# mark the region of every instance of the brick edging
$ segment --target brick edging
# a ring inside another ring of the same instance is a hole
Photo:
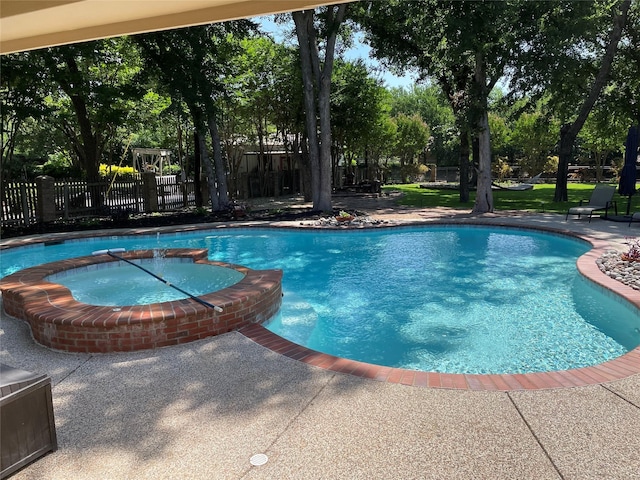
[[[419,387],[442,388],[446,389],[496,391],[533,390],[584,386],[604,383],[625,378],[640,373],[640,346],[620,357],[598,365],[569,370],[521,374],[457,374],[417,371],[371,364],[347,359],[315,351],[289,341],[268,330],[262,325],[255,324],[243,327],[239,332],[256,343],[279,354],[303,363],[327,370],[388,383],[395,383]]]
[[[199,296],[205,302],[222,307],[223,311],[219,312],[190,298],[154,304],[118,307],[89,305],[76,301],[65,286],[45,280],[48,276],[71,269],[93,266],[118,260],[107,255],[79,257],[41,265],[19,271],[0,280],[4,308],[7,314],[27,321],[37,342],[48,347],[69,352],[99,353],[133,351],[181,344],[232,331],[252,323],[261,323],[272,317],[279,310],[282,299],[282,270],[253,270],[242,266],[219,262],[207,261],[207,249],[163,249],[167,258],[191,259],[195,263],[230,268],[243,273],[244,277],[237,283],[218,291]],[[117,254],[126,260],[153,258],[154,250],[141,250]]]

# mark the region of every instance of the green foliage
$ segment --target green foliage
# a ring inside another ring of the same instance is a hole
[[[456,165],[458,161],[458,155],[459,139],[455,122],[455,117],[450,104],[439,87],[430,84],[426,86],[415,85],[410,89],[395,88],[390,90],[391,100],[391,115],[395,116],[402,114],[409,116],[419,114],[423,121],[430,126],[429,153],[430,157],[440,165]]]
[[[610,103],[598,102],[587,119],[578,137],[577,141],[581,148],[579,152],[583,153],[580,164],[596,164],[597,180],[603,180],[602,167],[617,159],[622,160],[624,156],[624,146],[628,129],[631,124],[630,119],[620,113],[617,107]]]
[[[501,157],[497,157],[499,158],[492,164],[492,177],[498,181],[501,181],[508,177],[512,175],[513,171],[511,167],[505,159]]]
[[[428,144],[429,136],[429,128],[419,115],[415,114],[411,116],[400,114],[395,119],[397,126],[396,149],[395,149],[397,156],[407,163],[413,163],[420,154],[424,152]]]
[[[180,174],[181,170],[181,169],[180,165],[172,165],[174,164],[170,165],[164,166],[163,170],[163,174],[166,175],[175,175]]]
[[[519,164],[521,168],[520,175],[535,176],[545,171],[545,166],[548,156],[553,152],[559,136],[559,126],[557,122],[550,121],[548,117],[544,116],[539,110],[533,113],[523,113],[515,122],[511,136],[511,142],[514,147]]]
[[[378,125],[384,121],[384,116],[389,115],[384,107],[385,91],[378,81],[371,77],[367,68],[363,61],[345,62],[337,60],[334,67],[331,96],[331,116],[332,137],[339,148],[345,152],[347,157],[352,158],[364,157],[365,149],[372,141]]]
[[[507,123],[507,119],[503,116],[501,116],[496,113],[490,112],[489,115],[489,125],[491,133],[491,141],[492,151],[494,156],[502,156],[507,157],[511,151],[511,131]]]
[[[542,172],[547,174],[551,174],[557,172],[558,168],[559,158],[557,155],[551,155],[553,156],[548,156],[543,168]]]
[[[199,216],[205,216],[209,214],[209,210],[207,208],[203,207],[198,207],[194,210],[194,214],[198,215]]]
[[[391,119],[402,114],[408,119],[416,115],[429,127],[427,161],[443,166],[458,164],[459,131],[478,92],[470,88],[476,52],[487,58],[488,79],[494,80],[503,67],[511,82],[505,94],[495,88],[488,98],[492,149],[495,177],[507,175],[505,161],[514,166],[518,161],[531,175],[554,170],[560,122],[571,118],[589,86],[611,26],[611,7],[620,4],[619,0],[532,2],[509,0],[502,2],[356,1],[348,7],[370,17],[361,19],[374,53],[399,74],[410,69],[421,74],[423,83],[408,89],[384,89],[365,63],[336,59],[332,84],[332,128],[334,144],[350,162],[366,161],[387,172],[395,154],[410,166],[417,156],[395,146],[406,131]],[[183,158],[192,155],[192,111],[213,111],[221,121],[221,134],[230,164],[242,158],[242,145],[257,137],[258,122],[267,135],[290,139],[304,131],[304,113],[299,55],[297,49],[258,35],[248,38],[249,23],[234,23],[177,30],[151,35],[152,50],[141,48],[133,36],[3,56],[0,89],[2,132],[2,173],[5,178],[33,177],[42,173],[58,177],[77,176],[82,164],[79,154],[95,144],[97,162],[115,163],[127,146],[182,148]],[[640,2],[634,0],[608,83],[579,135],[575,152],[581,163],[619,164],[627,128],[640,120]],[[71,93],[85,103],[90,136],[84,139]],[[344,29],[342,41],[348,45],[351,33]]]
[[[73,178],[78,179],[82,177],[82,171],[74,164],[69,156],[63,153],[58,153],[56,154],[49,155],[49,159],[43,164],[41,172],[43,175],[47,175],[59,179]]]
[[[586,2],[564,0],[553,2],[529,2],[547,11],[542,15],[535,15],[529,20],[535,32],[528,43],[528,48],[519,52],[517,74],[512,79],[512,86],[515,93],[528,95],[535,101],[544,97],[549,99],[550,107],[563,123],[576,117],[577,113],[588,96],[599,68],[612,27],[612,11],[620,6],[621,1],[599,0]],[[628,28],[620,46],[638,52],[637,33],[633,33],[634,28]],[[631,69],[638,73],[637,63]],[[637,84],[637,78],[631,82]],[[637,90],[633,96],[637,99]],[[620,63],[617,67],[624,68]],[[634,79],[632,74],[628,79]]]
[[[0,147],[1,152],[0,163],[4,172],[15,168],[11,164],[16,154],[31,156],[32,152],[21,151],[20,143],[23,138],[28,138],[23,135],[25,123],[30,119],[43,119],[49,112],[41,100],[46,90],[46,77],[41,70],[32,64],[33,53],[27,52],[3,56],[1,60],[0,91],[0,130],[1,134]]]

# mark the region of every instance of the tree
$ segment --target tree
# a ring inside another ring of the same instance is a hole
[[[332,139],[335,144],[333,166],[337,166],[337,160],[342,156],[349,167],[360,159],[364,159],[367,179],[370,179],[369,163],[368,148],[372,141],[372,137],[381,121],[381,116],[389,115],[384,106],[386,92],[380,81],[371,77],[367,68],[362,60],[354,62],[337,61],[332,81],[333,85],[331,99],[332,123]],[[338,184],[338,179],[335,175],[334,183]]]
[[[565,124],[561,127],[560,134],[559,162],[554,201],[568,201],[567,182],[568,166],[572,156],[573,147],[576,139],[607,80],[618,44],[621,38],[631,0],[624,0],[620,6],[620,10],[614,14],[613,25],[605,52],[602,58],[600,66],[587,95],[573,122]]]
[[[556,122],[545,116],[540,110],[531,113],[527,112],[521,114],[515,122],[511,137],[511,144],[515,151],[522,174],[526,173],[530,176],[534,176],[544,172],[549,157],[552,153],[555,147],[558,129]]]
[[[455,165],[458,161],[459,139],[456,134],[456,121],[449,101],[443,94],[442,89],[432,83],[425,86],[415,85],[410,89],[397,88],[391,89],[392,102],[391,115],[395,116],[400,113],[410,116],[417,113],[430,128],[429,154],[438,165]]]
[[[274,103],[276,107],[273,112],[273,122],[283,141],[286,151],[292,155],[293,161],[291,167],[294,171],[296,164],[300,173],[299,182],[299,189],[304,195],[306,201],[311,201],[311,174],[308,158],[305,159],[301,152],[306,152],[305,114],[304,109],[304,98],[301,68],[298,49],[288,47],[279,58],[276,65],[277,71],[274,87]],[[294,177],[292,173],[291,181],[293,188]]]
[[[281,102],[287,103],[285,94],[296,89],[291,85],[284,87],[283,82],[287,83],[288,74],[289,50],[283,45],[279,45],[267,37],[245,38],[241,43],[242,53],[232,61],[237,63],[238,76],[231,78],[232,87],[225,101],[227,107],[235,105],[237,125],[244,125],[245,140],[257,141],[259,157],[258,167],[260,175],[261,193],[265,195],[268,182],[266,174],[267,160],[267,150],[274,144],[279,132],[277,124],[278,110],[284,107]],[[284,92],[279,92],[279,88],[284,88]]]
[[[630,5],[627,20],[627,26],[619,43],[611,72],[611,80],[608,88],[605,88],[601,95],[602,103],[607,105],[608,109],[615,110],[616,117],[627,119],[629,125],[640,125],[640,2],[636,1]]]
[[[599,182],[603,180],[603,168],[607,160],[613,156],[624,157],[624,146],[627,133],[630,124],[629,119],[624,116],[616,115],[613,104],[598,102],[585,122],[578,137],[578,141],[583,149],[587,151],[590,159],[595,163],[596,171],[596,180]]]
[[[66,136],[72,151],[78,160],[90,185],[89,191],[92,207],[98,208],[102,206],[102,198],[98,189],[94,184],[99,181],[99,165],[106,147],[115,135],[119,125],[125,123],[135,101],[144,93],[135,80],[139,69],[135,52],[126,38],[111,39],[44,49],[33,52],[35,65],[30,68],[43,68],[47,76],[56,83],[57,88],[52,88],[47,100],[51,106],[55,106],[55,125]]]
[[[549,96],[550,107],[562,123],[558,148],[559,161],[554,201],[567,201],[567,181],[568,167],[572,157],[576,139],[594,105],[608,81],[619,43],[625,32],[626,19],[631,0],[617,0],[613,2],[603,0],[591,2],[577,2],[567,1],[549,2],[547,15],[533,17],[530,23],[536,27],[536,33],[525,45],[529,48],[519,50],[512,72],[512,88],[514,92],[529,95],[534,102],[544,95]]]
[[[467,173],[470,134],[478,138],[479,161],[477,166],[478,180],[476,200],[473,210],[476,214],[493,211],[493,198],[491,190],[491,148],[488,115],[488,97],[493,87],[503,74],[512,54],[531,33],[527,17],[532,15],[535,9],[526,2],[509,1],[501,2],[441,2],[434,0],[406,2],[393,0],[386,2],[367,2],[360,19],[367,33],[367,38],[376,56],[391,65],[405,65],[417,69],[423,77],[433,78],[444,91],[456,116],[460,139],[460,152],[461,200],[468,198]]]
[[[304,91],[305,113],[311,171],[311,186],[313,209],[318,210],[331,211],[331,205],[331,120],[330,103],[331,83],[336,41],[339,28],[345,16],[346,4],[324,7],[319,10],[318,17],[320,24],[316,26],[316,14],[314,10],[305,10],[292,13],[299,45]],[[324,58],[320,59],[320,43],[324,44]]]
[[[216,102],[225,94],[224,78],[233,73],[228,71],[230,58],[237,54],[239,47],[233,36],[238,38],[247,34],[254,26],[251,22],[238,21],[142,35],[135,38],[143,53],[147,68],[153,68],[156,76],[166,87],[173,98],[186,104],[192,117],[195,131],[195,142],[198,152],[196,156],[204,167],[208,179],[209,195],[212,211],[226,208],[228,203],[227,170],[223,156],[218,120],[219,108]],[[213,163],[209,159],[205,138],[210,136],[213,155]],[[200,175],[197,168],[196,178]]]
[[[429,138],[429,128],[417,113],[410,117],[400,113],[396,118],[397,129],[395,154],[400,158],[402,181],[406,183],[409,176],[415,169],[410,167],[420,155],[425,153]]]
[[[20,134],[24,129],[24,123],[30,119],[41,119],[49,111],[42,101],[46,91],[46,79],[41,68],[33,68],[35,60],[32,52],[25,52],[2,57],[2,74],[0,78],[0,98],[2,106],[0,110],[0,130],[1,148],[0,167],[4,177],[13,169],[12,161],[16,146],[20,139]]]

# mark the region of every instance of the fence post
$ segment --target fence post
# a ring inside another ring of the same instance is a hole
[[[145,213],[159,212],[158,203],[158,193],[156,180],[156,176],[154,172],[146,171],[142,173],[143,183],[143,196]]]
[[[64,220],[68,220],[69,218],[70,198],[70,194],[69,185],[66,181],[64,184],[64,211],[63,216]]]
[[[23,180],[20,184],[20,194],[22,215],[23,217],[23,222],[25,226],[29,226],[31,221],[30,217],[30,213],[26,183]]]
[[[36,178],[37,197],[36,210],[37,218],[39,222],[50,222],[56,220],[55,193],[55,181],[53,177],[43,175]]]

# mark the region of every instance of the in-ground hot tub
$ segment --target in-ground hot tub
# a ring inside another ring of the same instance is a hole
[[[69,288],[56,282],[57,278],[77,272],[95,270],[100,274],[109,275],[110,266],[122,260],[135,261],[154,258],[155,250],[142,250],[118,253],[116,257],[106,254],[74,258],[25,269],[3,278],[0,282],[4,308],[8,314],[29,322],[35,341],[50,348],[72,352],[100,353],[149,349],[185,343],[238,329],[248,324],[265,322],[278,312],[282,297],[282,270],[254,270],[238,265],[209,261],[207,249],[163,249],[163,257],[168,261],[167,268],[175,261],[231,269],[244,275],[240,280],[219,290],[192,297],[156,303],[133,305],[96,305],[80,302],[74,298]],[[181,289],[189,293],[189,285],[180,285]],[[213,306],[222,307],[222,312],[214,310]]]

